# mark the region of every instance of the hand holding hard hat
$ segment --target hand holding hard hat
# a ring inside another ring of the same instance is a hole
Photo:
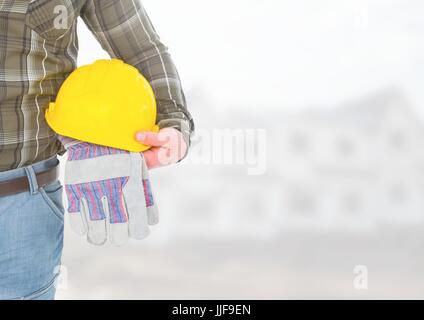
[[[55,103],[51,103],[46,113],[46,119],[49,125],[53,130],[61,135],[84,141],[135,152],[145,151],[144,155],[148,168],[154,168],[177,162],[186,154],[188,147],[180,131],[173,128],[164,128],[159,130],[155,124],[156,120],[156,101],[149,83],[135,68],[117,59],[110,60],[100,60],[90,65],[80,67],[71,74],[62,85]]]
[[[164,128],[157,132],[138,132],[136,135],[136,139],[141,143],[152,147],[142,153],[149,169],[157,168],[175,163],[184,157],[187,152],[188,146],[184,139],[182,134],[179,130],[172,128]]]

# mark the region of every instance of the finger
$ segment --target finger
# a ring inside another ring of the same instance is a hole
[[[117,246],[122,246],[128,243],[129,232],[129,228],[128,223],[117,223],[115,224],[110,224],[109,227],[110,242],[114,245]]]
[[[169,139],[168,135],[164,134],[147,131],[145,132],[138,132],[136,135],[136,140],[146,145],[151,146],[157,146],[155,147],[163,146],[167,143]]]
[[[87,232],[87,226],[85,220],[82,215],[81,212],[78,212],[74,213],[69,213],[68,218],[69,216],[70,225],[72,230],[77,234],[81,236],[84,236]]]
[[[154,150],[158,147],[152,147],[152,148],[148,150],[143,152],[143,155],[146,162],[148,168],[152,169],[157,167],[157,162]]]
[[[159,161],[158,154],[161,148],[162,147],[152,147],[152,148],[148,150],[143,152],[143,155],[148,169],[153,169],[158,168],[164,166],[164,164],[163,164]]]
[[[128,241],[128,224],[127,222],[115,223],[111,223],[111,217],[114,215],[111,215],[108,198],[104,196],[102,199],[103,210],[105,211],[106,216],[106,220],[110,222],[109,225],[109,239],[111,243],[117,246],[121,246],[125,245]]]
[[[155,151],[157,159],[158,162],[160,166],[166,166],[175,163],[179,160],[178,157],[176,150],[161,147],[156,150]]]
[[[152,205],[147,207],[147,211],[148,223],[150,225],[154,225],[158,224],[159,220],[159,214],[157,204],[156,206],[156,203]]]
[[[130,237],[141,240],[145,238],[150,234],[150,230],[148,226],[146,205],[144,199],[144,193],[142,187],[142,173],[140,172],[142,168],[142,158],[139,153],[130,153],[131,161],[131,175],[123,190],[123,195],[128,215],[128,228]]]
[[[178,161],[177,157],[171,155],[171,150],[167,148],[159,147],[152,147],[152,148],[148,150],[143,152],[143,155],[148,169],[153,169],[164,166],[169,165]]]
[[[165,128],[160,131],[160,135],[163,135],[167,137],[167,141],[166,148],[162,148],[162,150],[159,150],[158,155],[159,162],[163,165],[167,165],[169,164],[178,162],[185,155],[187,151],[187,145],[185,141],[181,132],[176,129],[172,128]]]
[[[148,150],[143,152],[143,155],[147,164],[148,168],[153,169],[151,168],[155,168],[158,166],[158,162],[155,155],[155,149],[158,147],[152,147],[152,148]]]
[[[128,232],[130,237],[134,239],[141,240],[145,238],[150,234],[150,230],[148,226],[147,215],[147,210],[144,203],[142,196],[142,190],[140,190],[139,185],[135,186],[137,185],[130,178],[129,183],[124,189],[123,194],[125,201],[128,207],[129,220],[128,221]]]
[[[143,189],[145,197],[147,212],[148,224],[150,225],[154,225],[158,223],[159,221],[159,215],[158,208],[156,204],[150,182],[149,174],[146,162],[144,160],[143,156],[141,157],[142,161],[142,171]]]
[[[87,225],[84,217],[81,213],[81,203],[79,193],[74,185],[65,185],[65,189],[67,197],[68,206],[67,210],[71,228],[75,233],[81,236],[85,235],[87,232]]]
[[[82,215],[84,216],[87,226],[87,241],[95,245],[101,245],[105,243],[107,239],[106,219],[92,220],[90,216],[89,206],[87,201],[84,197],[81,200],[81,205]]]

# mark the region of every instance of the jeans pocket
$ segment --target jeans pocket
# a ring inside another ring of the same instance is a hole
[[[54,298],[56,290],[56,284],[58,276],[57,273],[53,278],[47,285],[33,293],[29,295],[22,298],[20,299],[23,300],[54,300]]]
[[[63,191],[63,187],[58,179],[56,181],[48,185],[39,188],[39,192],[47,205],[48,205],[54,215],[63,223],[64,217],[64,211],[62,195]]]

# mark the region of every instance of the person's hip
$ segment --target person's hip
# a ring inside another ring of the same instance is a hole
[[[63,244],[63,218],[64,211],[62,201],[62,186],[57,178],[43,186],[39,186],[39,174],[50,170],[58,166],[58,159],[54,157],[26,167],[0,172],[0,183],[6,184],[10,181],[25,177],[28,181],[28,190],[5,196],[0,196],[0,299],[52,299],[54,295],[54,283],[60,269],[60,263]]]

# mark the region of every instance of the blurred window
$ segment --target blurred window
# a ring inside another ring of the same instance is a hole
[[[316,199],[313,195],[306,191],[296,190],[298,191],[291,192],[289,196],[288,203],[289,210],[294,214],[298,214],[307,215],[315,213],[317,209]]]
[[[399,131],[395,132],[392,132],[389,136],[389,142],[390,146],[394,149],[400,150],[405,148],[407,144],[407,138],[403,132]]]
[[[303,154],[307,152],[310,148],[310,142],[306,134],[299,132],[295,132],[297,133],[292,134],[290,141],[291,148],[297,153],[299,154]]]
[[[408,198],[408,194],[407,189],[404,184],[399,182],[392,185],[389,190],[389,197],[391,202],[395,204],[402,204],[406,202]]]
[[[361,194],[358,192],[353,191],[345,194],[342,199],[342,211],[348,214],[354,213],[357,213],[361,211],[363,206],[363,200]]]
[[[341,138],[343,139],[339,139],[336,143],[336,147],[337,153],[345,157],[349,157],[354,155],[356,147],[354,142],[352,140],[345,138]]]

